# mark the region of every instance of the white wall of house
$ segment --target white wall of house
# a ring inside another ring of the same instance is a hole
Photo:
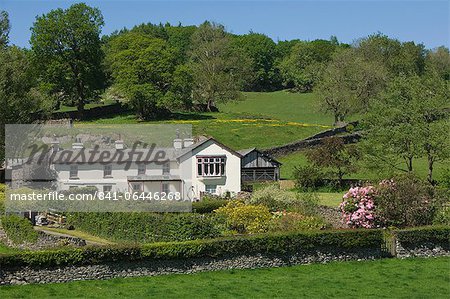
[[[222,195],[229,191],[233,194],[241,191],[241,157],[211,140],[208,141],[196,147],[191,151],[182,156],[179,160],[170,161],[170,176],[180,176],[181,181],[146,181],[142,183],[142,190],[146,192],[161,192],[163,188],[162,183],[168,184],[169,192],[181,192],[183,198],[188,198],[192,200],[199,200],[201,192],[210,191],[218,195]],[[111,191],[124,192],[131,191],[127,178],[130,176],[138,176],[138,163],[132,163],[130,168],[126,171],[124,165],[111,164],[112,169],[111,176],[104,177],[104,165],[98,163],[94,164],[78,164],[78,175],[76,179],[70,177],[70,165],[62,164],[55,164],[55,169],[59,175],[58,181],[60,190],[66,190],[72,187],[78,187],[95,186],[99,191],[103,191],[105,186],[111,186]],[[225,157],[225,172],[223,175],[211,176],[199,175],[197,169],[197,157]],[[145,175],[152,176],[159,176],[163,175],[163,165],[154,163],[149,163],[146,167]]]
[[[241,191],[241,161],[240,157],[217,144],[213,140],[209,140],[181,158],[180,163],[181,175],[185,180],[185,194],[190,194],[190,197],[194,200],[199,199],[200,193],[206,191],[207,186],[214,188],[216,190],[215,194],[222,195],[228,191],[234,194]],[[220,157],[225,156],[225,172],[224,176],[204,176],[198,175],[197,168],[197,157]]]

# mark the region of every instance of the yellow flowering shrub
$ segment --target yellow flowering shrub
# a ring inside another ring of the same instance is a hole
[[[268,231],[269,226],[272,216],[267,207],[260,205],[247,205],[240,201],[234,201],[229,202],[226,206],[220,208],[214,211],[217,215],[223,217],[225,221],[228,228],[229,229],[238,233],[260,233]]]

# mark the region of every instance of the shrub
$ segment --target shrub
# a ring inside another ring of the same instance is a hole
[[[193,202],[192,205],[193,212],[202,214],[205,213],[210,213],[219,208],[225,206],[228,202],[228,200],[222,199],[215,199],[203,198],[202,200],[197,202]]]
[[[259,233],[267,231],[271,217],[271,215],[267,207],[260,205],[247,205],[240,201],[234,200],[235,201],[230,201],[227,205],[216,210],[215,211],[218,216],[223,217],[229,230],[239,233]]]
[[[438,210],[433,220],[433,224],[436,225],[445,225],[450,226],[450,207],[448,204],[447,206],[443,206],[442,208]]]
[[[32,243],[37,241],[38,237],[38,233],[34,230],[32,225],[30,221],[23,217],[15,215],[9,215],[1,217],[1,222],[4,229],[6,233],[8,238],[15,244],[21,244],[27,242]]]
[[[246,204],[261,205],[266,206],[271,212],[282,211],[298,212],[304,215],[316,215],[318,206],[319,198],[315,193],[297,193],[280,189],[279,185],[273,184],[269,184],[254,192],[251,197],[245,200]]]
[[[323,178],[324,174],[322,172],[318,167],[310,165],[295,167],[294,172],[295,185],[298,190],[305,192],[312,191],[316,190],[323,185]]]
[[[91,213],[72,213],[67,216],[67,225],[75,227],[77,229],[88,232],[101,237],[121,242],[134,242],[138,243],[168,241],[176,241],[197,239],[215,237],[221,233],[214,215],[203,215],[192,213],[185,213],[181,214],[175,213],[160,214],[156,213],[147,213],[143,212],[137,213],[107,213],[93,212]]]
[[[399,242],[407,244],[413,244],[415,245],[423,243],[439,243],[444,245],[448,247],[450,243],[450,227],[446,226],[431,226],[427,227],[413,228],[408,229],[398,230],[394,232]]]
[[[243,236],[230,238],[164,243],[157,243],[140,246],[127,246],[89,247],[85,248],[52,250],[29,252],[22,252],[0,256],[0,268],[26,266],[44,266],[77,265],[96,264],[106,262],[146,260],[200,258],[247,254],[274,254],[297,253],[313,251],[319,248],[349,249],[368,248],[380,248],[383,241],[382,231],[376,230],[364,231],[358,230],[346,231],[334,231],[281,233],[251,236]]]
[[[314,230],[320,230],[325,229],[331,226],[325,222],[323,218],[315,216],[306,216],[299,213],[291,212],[274,212],[270,228],[271,231],[291,231]]]
[[[373,200],[374,192],[374,188],[370,186],[365,187],[355,187],[350,189],[343,197],[343,201],[339,206],[342,213],[343,220],[349,227],[354,228],[372,228],[376,226],[376,220],[374,198]]]
[[[442,205],[443,200],[442,195],[437,189],[427,182],[422,180],[411,174],[407,174],[390,180],[385,180],[380,183],[376,190],[375,201],[378,216],[385,226],[404,227],[408,227],[426,225],[432,224],[433,219],[436,213]]]

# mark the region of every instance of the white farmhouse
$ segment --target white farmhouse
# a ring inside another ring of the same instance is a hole
[[[71,150],[73,159],[68,163],[64,156],[64,150],[57,151],[53,160],[54,169],[57,173],[58,189],[63,190],[78,187],[95,186],[99,191],[110,192],[142,192],[149,193],[162,192],[167,193],[171,192],[180,194],[183,199],[199,200],[204,192],[223,196],[227,192],[235,194],[241,191],[241,155],[212,138],[195,143],[190,139],[175,139],[171,148],[142,149],[126,149],[122,141],[116,141],[115,149],[103,149],[98,152],[94,153],[94,157],[89,156],[89,149],[84,149],[81,143],[74,144]],[[164,162],[155,155],[157,151],[165,153]],[[83,151],[88,157],[80,155]]]

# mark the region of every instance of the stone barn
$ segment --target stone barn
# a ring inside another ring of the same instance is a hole
[[[242,183],[248,182],[263,181],[278,181],[280,178],[280,169],[281,163],[276,160],[270,156],[266,154],[255,148],[237,151],[242,155],[241,162],[241,169]]]

